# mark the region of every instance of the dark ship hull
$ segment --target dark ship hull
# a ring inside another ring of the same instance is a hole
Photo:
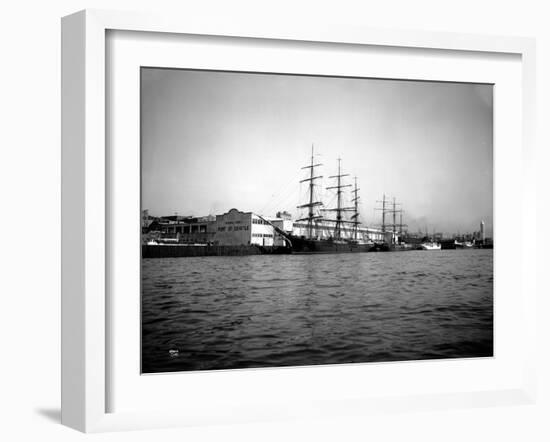
[[[367,252],[371,251],[375,246],[374,244],[364,243],[359,243],[351,241],[338,241],[327,239],[309,239],[292,235],[288,237],[292,244],[291,249],[293,253],[301,254],[314,253],[350,253]]]

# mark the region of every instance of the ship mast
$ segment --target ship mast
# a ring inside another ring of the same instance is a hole
[[[392,235],[391,242],[393,243],[397,238],[398,234],[401,235],[402,228],[404,225],[402,222],[402,209],[398,209],[397,206],[401,206],[401,203],[396,203],[395,196],[392,200],[391,208],[387,208],[390,202],[383,193],[383,199],[376,202],[382,204],[382,208],[375,208],[375,210],[382,210],[382,222],[381,229],[384,236],[384,241],[387,231],[386,214],[392,214],[392,218],[391,231]],[[396,216],[399,212],[400,216],[400,221],[398,225],[396,221]],[[396,229],[399,225],[399,231]]]
[[[299,219],[297,221],[308,221],[308,237],[312,239],[313,233],[313,226],[314,220],[322,218],[322,216],[318,215],[316,216],[314,212],[314,208],[322,205],[323,203],[320,201],[314,201],[314,193],[315,181],[322,178],[322,176],[315,176],[314,172],[315,168],[323,164],[314,164],[314,147],[312,143],[311,154],[311,160],[310,165],[302,167],[302,169],[310,169],[309,177],[300,181],[300,183],[305,182],[309,182],[309,202],[305,204],[297,206],[298,209],[304,208],[308,208],[308,217]]]
[[[353,196],[352,201],[354,204],[354,213],[351,218],[353,220],[354,226],[354,240],[357,241],[358,239],[358,225],[360,224],[359,220],[358,201],[360,197],[358,195],[358,191],[361,189],[358,189],[357,184],[357,177],[354,177],[354,190],[352,190],[354,197]]]
[[[336,212],[336,220],[329,220],[335,222],[334,235],[334,239],[338,240],[342,238],[342,225],[347,222],[352,223],[352,222],[343,220],[342,213],[346,211],[350,211],[355,209],[352,207],[342,207],[342,189],[346,187],[351,187],[351,184],[342,184],[342,178],[350,175],[348,174],[341,174],[341,160],[342,159],[338,158],[338,174],[328,178],[334,178],[337,180],[337,184],[334,186],[327,187],[327,191],[328,190],[336,189],[337,201],[337,207],[332,209],[321,209],[324,211],[332,211]]]
[[[395,197],[393,197],[393,208],[392,212],[393,218],[393,225],[392,229],[395,236],[396,228],[396,206]]]
[[[392,237],[392,241],[398,240],[397,239],[398,232],[397,229],[396,218],[396,214],[399,213],[401,218],[402,214],[402,210],[400,209],[396,209],[396,206],[400,206],[401,204],[396,203],[396,200],[394,196],[393,198],[393,207],[391,211],[391,212],[393,216],[393,223],[392,228],[393,232]],[[399,225],[401,230],[402,222],[402,218]],[[401,233],[399,230],[399,234]]]
[[[385,220],[386,218],[386,214],[388,211],[386,208],[386,197],[384,193],[383,195],[383,200],[381,201],[375,201],[378,203],[382,203],[382,208],[375,208],[375,210],[381,210],[382,212],[382,224],[381,229],[383,234],[387,233],[386,232],[386,224]]]
[[[399,236],[402,236],[404,232],[403,227],[408,227],[407,224],[403,224],[403,210],[400,210],[399,212],[400,216],[399,229]]]

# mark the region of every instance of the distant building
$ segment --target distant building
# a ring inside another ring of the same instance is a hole
[[[211,242],[215,233],[215,219],[213,216],[203,217],[179,216],[178,215],[161,217],[153,221],[148,227],[147,233],[157,233],[158,238],[165,239],[176,240],[180,243],[207,243]]]
[[[226,214],[216,215],[216,229],[214,238],[214,242],[220,245],[251,245],[274,246],[274,230],[271,225],[251,212],[242,212],[236,209],[230,209]]]
[[[280,211],[276,213],[276,218],[279,218],[285,220],[290,220],[292,219],[292,215],[289,212],[285,211]]]

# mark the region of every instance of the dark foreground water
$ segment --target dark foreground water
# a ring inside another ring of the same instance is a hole
[[[144,259],[142,263],[142,369],[144,373],[259,367],[491,356],[493,352],[493,250],[446,250],[382,253],[304,255]]]

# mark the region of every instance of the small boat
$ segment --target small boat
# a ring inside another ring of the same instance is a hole
[[[473,248],[474,244],[472,242],[468,241],[462,242],[458,242],[456,239],[454,244],[456,249],[457,248]]]
[[[425,242],[421,244],[421,249],[424,250],[441,250],[441,244],[433,241],[429,242]]]

